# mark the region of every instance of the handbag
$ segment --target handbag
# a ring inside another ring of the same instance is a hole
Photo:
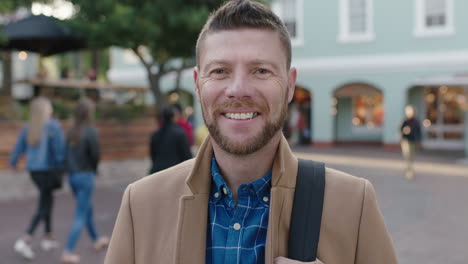
[[[54,169],[50,171],[49,178],[49,188],[53,190],[61,189],[63,186],[63,180],[65,172],[63,169]]]

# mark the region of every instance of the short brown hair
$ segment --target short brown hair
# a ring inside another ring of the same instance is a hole
[[[279,17],[272,12],[269,8],[262,4],[248,0],[230,0],[211,14],[199,35],[196,46],[196,58],[198,67],[200,62],[201,44],[208,34],[224,30],[230,30],[246,28],[272,30],[278,33],[286,55],[287,63],[287,67],[289,70],[291,63],[291,43],[289,34],[286,27]]]

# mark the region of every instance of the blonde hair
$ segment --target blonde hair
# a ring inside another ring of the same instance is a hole
[[[27,144],[33,146],[37,145],[40,141],[45,123],[49,120],[52,114],[52,106],[50,102],[47,98],[40,96],[42,97],[38,97],[31,102],[30,109],[30,113],[29,128],[27,136]]]

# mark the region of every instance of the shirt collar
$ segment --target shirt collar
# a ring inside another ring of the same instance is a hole
[[[212,157],[211,168],[212,183],[211,197],[215,203],[219,201],[224,195],[226,195],[231,198],[233,197],[231,192],[224,180],[219,170],[214,153]]]
[[[211,197],[212,201],[216,203],[220,200],[225,196],[228,196],[231,200],[233,197],[232,192],[228,187],[223,178],[219,170],[214,154],[213,153],[211,164],[211,172],[212,180]],[[251,183],[243,184],[238,188],[249,187],[253,189],[255,194],[259,200],[268,205],[269,203],[271,187],[271,182],[272,172],[271,170],[263,177]]]

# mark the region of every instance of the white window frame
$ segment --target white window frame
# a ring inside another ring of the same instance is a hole
[[[432,28],[426,26],[426,12],[425,14],[427,0],[415,0],[415,23],[414,36],[419,38],[428,37],[438,37],[451,36],[455,34],[454,19],[454,0],[445,0],[447,3],[447,7],[445,15],[446,17],[446,22],[445,26]]]
[[[361,43],[370,42],[374,40],[374,25],[373,21],[374,15],[373,0],[366,0],[366,32],[362,33],[354,33],[350,32],[349,14],[350,10],[349,5],[350,0],[339,0],[339,25],[338,42],[343,43]]]
[[[291,36],[291,45],[294,47],[299,47],[304,45],[304,0],[296,0],[296,36],[294,37]],[[282,14],[283,13],[282,6],[277,3],[279,2],[273,1],[272,2],[272,6],[271,4],[272,11],[282,19],[283,19]]]

